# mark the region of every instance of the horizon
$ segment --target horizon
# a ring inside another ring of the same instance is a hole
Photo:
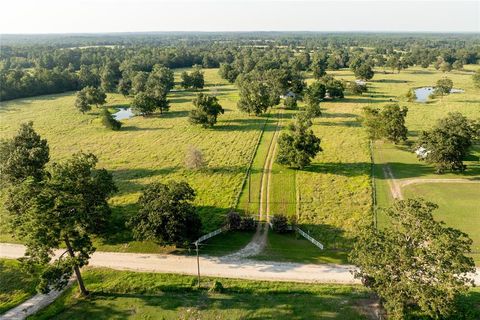
[[[422,33],[480,33],[480,3],[476,1],[431,1],[392,0],[386,1],[342,0],[338,1],[322,0],[300,1],[296,0],[258,1],[219,0],[201,1],[141,0],[137,1],[129,0],[82,0],[78,2],[68,2],[57,0],[49,0],[38,2],[31,0],[20,0],[13,2],[2,3],[0,17],[0,34],[26,35],[49,34],[85,34],[171,32],[341,32]]]

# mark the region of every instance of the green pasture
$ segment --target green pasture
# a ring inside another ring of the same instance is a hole
[[[0,259],[0,314],[14,307],[27,299],[36,293],[36,286],[39,281],[36,276],[21,269],[19,261],[16,260]]]
[[[133,241],[130,231],[125,226],[125,221],[137,211],[136,202],[143,187],[153,181],[184,180],[191,184],[198,194],[195,202],[198,206],[203,223],[203,230],[207,232],[217,228],[223,221],[225,214],[234,203],[242,184],[248,164],[261,131],[265,119],[240,113],[236,108],[237,90],[219,77],[216,69],[209,69],[205,71],[206,87],[203,91],[216,94],[226,111],[212,130],[191,125],[188,121],[188,111],[193,108],[191,102],[197,92],[181,90],[177,88],[168,96],[171,102],[171,111],[162,115],[156,114],[149,117],[136,117],[123,121],[123,128],[118,132],[106,130],[99,121],[97,110],[93,109],[91,113],[82,114],[74,109],[74,93],[47,96],[3,102],[0,111],[0,138],[9,137],[15,133],[22,122],[33,121],[35,129],[49,141],[52,161],[59,161],[78,151],[92,152],[99,157],[99,167],[103,167],[112,172],[119,191],[110,201],[113,211],[112,221],[107,236],[102,239],[97,239],[95,244],[99,250],[149,252],[168,252],[173,248],[162,248],[152,243],[140,243]],[[201,149],[208,164],[206,168],[197,171],[184,168],[185,152],[190,145]],[[130,100],[118,94],[108,94],[108,106],[112,108],[127,106]],[[12,241],[11,236],[7,233],[2,219],[1,241]]]
[[[86,287],[92,292],[88,298],[78,298],[75,285],[51,305],[31,319],[194,319],[333,319],[365,319],[363,305],[371,301],[372,297],[367,290],[359,286],[325,285],[316,285],[282,282],[269,282],[227,279],[202,278],[202,287],[196,288],[196,277],[167,274],[137,273],[104,269],[89,269],[85,274]],[[224,289],[220,292],[209,292],[209,288],[214,281],[220,281]]]

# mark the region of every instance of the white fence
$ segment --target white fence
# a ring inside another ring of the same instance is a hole
[[[201,242],[202,242],[219,234],[225,231],[227,229],[224,227],[221,228],[216,230],[202,236],[193,243],[196,245],[197,245]]]
[[[304,237],[316,246],[323,250],[324,248],[323,244],[316,240],[308,234],[304,232],[304,231],[297,227],[296,226],[296,230]]]

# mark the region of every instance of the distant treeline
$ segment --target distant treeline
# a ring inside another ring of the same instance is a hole
[[[129,93],[135,85],[139,86],[156,64],[171,68],[182,68],[197,65],[207,68],[220,67],[220,75],[233,83],[240,74],[245,74],[255,70],[288,69],[293,72],[312,71],[316,73],[348,67],[355,69],[361,65],[397,71],[416,65],[426,67],[433,64],[437,68],[447,72],[453,68],[460,69],[466,64],[478,63],[480,56],[480,36],[473,34],[437,34],[303,33],[259,32],[255,33],[145,33],[90,35],[2,35],[2,46],[0,52],[0,100],[5,100],[81,89],[86,86],[100,86],[108,92],[117,91],[120,84],[122,93]]]

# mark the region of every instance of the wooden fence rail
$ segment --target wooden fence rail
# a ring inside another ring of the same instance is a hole
[[[316,246],[323,250],[324,248],[323,244],[322,244],[318,241],[302,230],[300,228],[296,227],[296,230],[304,237]]]

